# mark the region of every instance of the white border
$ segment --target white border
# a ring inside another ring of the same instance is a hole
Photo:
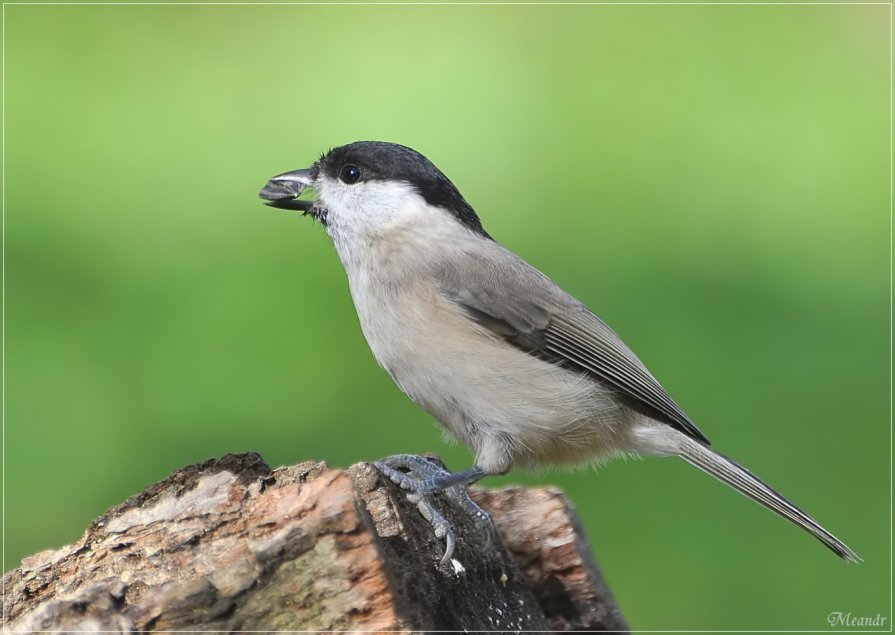
[[[889,356],[890,490],[890,598],[889,621],[893,619],[893,481],[893,219],[893,121],[893,2],[744,2],[740,1],[722,2],[489,2],[352,2],[337,1],[333,2],[3,2],[2,15],[2,126],[2,166],[0,170],[0,187],[2,191],[2,208],[0,212],[0,230],[2,234],[2,255],[0,261],[2,268],[2,296],[0,300],[0,348],[2,352],[0,363],[0,439],[2,458],[0,517],[4,520],[0,540],[0,563],[5,563],[6,476],[5,445],[5,358],[6,348],[5,325],[6,321],[5,306],[6,267],[5,252],[6,226],[5,193],[5,152],[6,6],[90,6],[95,5],[174,6],[207,6],[223,5],[246,6],[284,6],[295,5],[318,6],[600,6],[850,6],[889,6],[890,57],[889,62],[889,151]],[[635,632],[647,633],[892,633],[893,627],[886,630],[844,630],[833,628],[818,630],[643,630]],[[282,632],[287,633],[350,633],[359,631],[355,629],[351,631],[328,630],[324,631],[240,631],[248,633]],[[5,603],[5,583],[0,583],[0,611]],[[64,631],[69,632],[86,632],[116,633],[119,631]],[[375,631],[385,633],[402,633],[407,631]],[[195,631],[166,631],[180,633],[186,633]],[[4,629],[4,633],[18,632]],[[458,633],[464,631],[437,631]],[[43,631],[55,633],[63,631]]]

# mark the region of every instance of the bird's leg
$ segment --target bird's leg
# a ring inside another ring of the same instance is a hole
[[[468,487],[485,476],[486,472],[480,466],[453,473],[422,456],[403,454],[385,458],[375,463],[377,468],[403,489],[408,491],[407,499],[416,505],[420,512],[433,527],[436,537],[445,539],[445,551],[441,561],[443,565],[451,560],[455,544],[454,533],[448,521],[433,507],[431,495],[438,491],[444,491],[449,498],[467,511],[472,517],[477,527],[487,535],[487,547],[492,543],[494,529],[489,515],[476,504],[469,496]]]

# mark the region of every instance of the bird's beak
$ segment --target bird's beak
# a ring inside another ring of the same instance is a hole
[[[308,212],[313,205],[313,201],[297,199],[307,187],[314,185],[313,169],[309,168],[284,173],[271,178],[259,193],[259,197],[266,200],[266,204],[278,208]]]

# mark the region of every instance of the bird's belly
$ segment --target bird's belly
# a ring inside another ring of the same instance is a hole
[[[377,307],[358,308],[364,333],[378,362],[389,372],[401,389],[476,453],[477,464],[492,472],[503,472],[515,464],[582,462],[617,452],[620,429],[630,412],[620,404],[611,391],[587,376],[575,374],[532,356],[489,334],[436,293],[421,305],[418,290],[412,305],[395,298]]]

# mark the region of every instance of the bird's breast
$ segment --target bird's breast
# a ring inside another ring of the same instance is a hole
[[[428,245],[428,249],[414,249],[405,241],[376,240],[356,253],[341,252],[362,330],[378,363],[385,368],[403,391],[476,452],[478,464],[500,471],[517,462],[531,463],[577,461],[615,450],[610,444],[623,409],[610,391],[582,375],[576,374],[521,351],[470,319],[466,313],[442,293],[432,259],[439,256],[438,246]]]

